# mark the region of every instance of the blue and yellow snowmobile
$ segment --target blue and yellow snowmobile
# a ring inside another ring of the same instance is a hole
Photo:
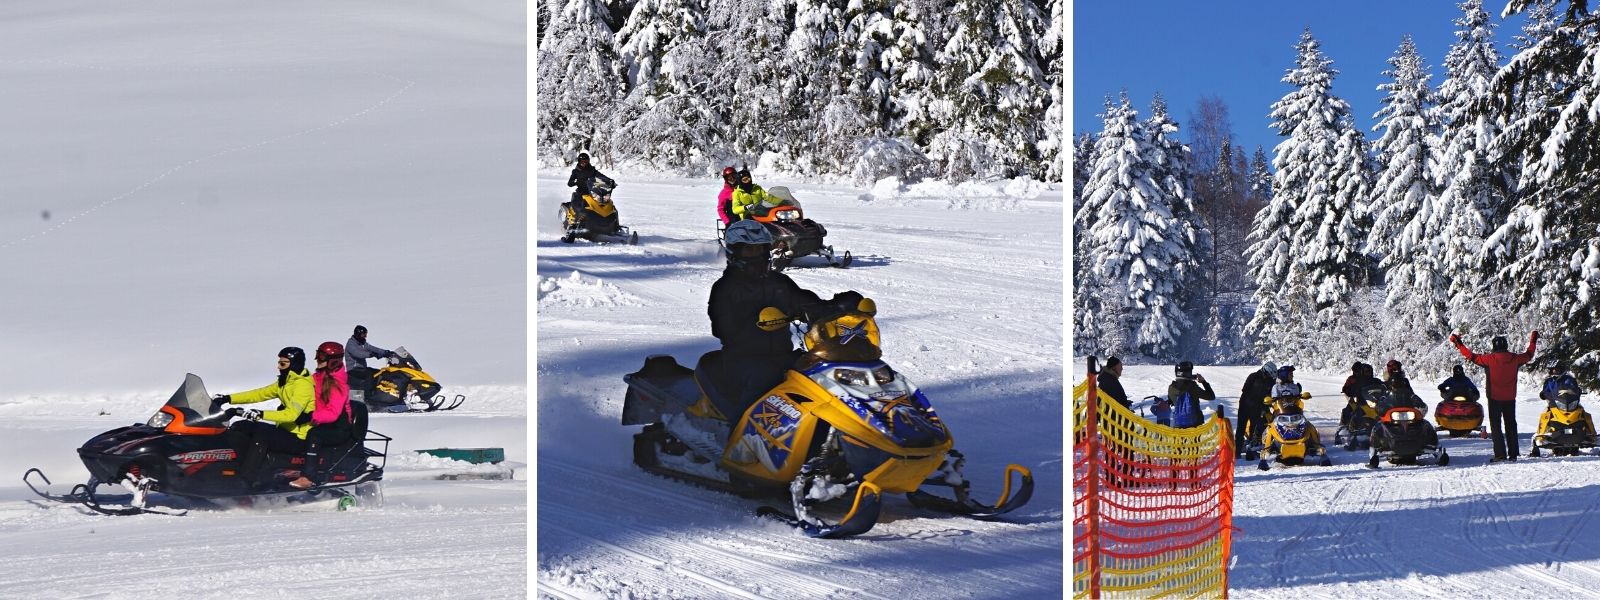
[[[721,350],[703,355],[693,372],[665,354],[648,357],[640,371],[627,375],[622,424],[646,426],[634,438],[634,462],[646,471],[748,496],[787,492],[793,513],[765,506],[757,513],[783,521],[813,537],[838,538],[865,533],[877,523],[882,494],[903,493],[919,507],[986,520],[1014,510],[1030,500],[1033,482],[1030,470],[1014,463],[1006,467],[1006,482],[998,503],[989,506],[972,500],[952,434],[917,387],[882,360],[873,301],[848,292],[795,318],[769,306],[761,312],[760,327],[773,332],[798,321],[804,347],[786,378],[731,420],[717,406],[738,406],[720,398],[715,376]],[[833,524],[823,519],[814,510],[843,502],[843,517]],[[920,490],[927,486],[951,487],[954,500]],[[1013,473],[1019,475],[1019,485],[1012,487]]]
[[[1303,400],[1311,398],[1309,393],[1303,392],[1297,395],[1282,395],[1270,399],[1272,418],[1265,428],[1260,447],[1258,469],[1269,470],[1272,462],[1293,466],[1303,464],[1309,457],[1319,457],[1319,466],[1331,466],[1331,461],[1316,429],[1305,417]],[[1256,459],[1257,453],[1254,449],[1246,456],[1251,459]]]

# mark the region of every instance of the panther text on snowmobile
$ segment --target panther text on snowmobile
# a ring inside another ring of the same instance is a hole
[[[189,373],[177,391],[148,421],[117,428],[95,436],[77,450],[90,475],[89,482],[75,486],[68,494],[56,494],[40,489],[32,478],[36,475],[48,489],[49,479],[38,469],[28,469],[22,479],[37,494],[49,500],[78,503],[103,514],[126,515],[145,513],[181,514],[156,505],[164,499],[206,502],[217,499],[290,494],[294,498],[310,499],[323,496],[337,499],[341,509],[354,503],[355,486],[382,480],[389,436],[367,430],[367,410],[359,403],[351,403],[354,420],[351,438],[321,454],[328,473],[325,482],[303,491],[288,485],[289,474],[304,468],[305,455],[270,452],[261,474],[242,473],[240,462],[246,441],[229,431],[227,423],[236,412],[220,410],[221,404],[208,395],[199,377]],[[132,496],[105,497],[97,494],[98,486],[121,484]],[[381,443],[382,450],[366,446]]]
[[[788,490],[793,515],[770,507],[757,512],[794,525],[813,537],[837,538],[860,534],[876,525],[883,493],[903,493],[918,507],[979,518],[992,518],[1020,507],[1032,496],[1032,475],[1025,466],[1007,465],[1005,486],[996,505],[984,505],[969,498],[969,483],[961,473],[965,458],[955,450],[951,433],[920,391],[882,359],[874,305],[868,298],[849,306],[829,305],[797,320],[770,306],[762,311],[761,327],[772,332],[798,320],[805,350],[783,380],[731,422],[721,414],[710,394],[718,394],[715,375],[721,351],[705,354],[692,372],[667,355],[650,356],[639,371],[629,374],[621,424],[646,426],[634,437],[634,460],[644,470],[750,496]],[[836,500],[846,501],[844,516],[833,524],[823,520],[813,509]],[[951,487],[954,500],[919,490],[926,486]],[[1013,488],[1011,473],[1020,475],[1020,484]]]

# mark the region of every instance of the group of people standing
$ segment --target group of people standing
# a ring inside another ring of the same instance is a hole
[[[1448,339],[1466,360],[1484,369],[1488,403],[1486,412],[1493,446],[1492,462],[1515,460],[1519,453],[1518,428],[1515,411],[1517,370],[1534,358],[1539,332],[1534,331],[1529,334],[1527,349],[1519,353],[1510,351],[1508,339],[1501,335],[1492,338],[1490,352],[1478,354],[1463,343],[1459,334],[1452,334]],[[1243,459],[1247,441],[1261,433],[1268,424],[1271,398],[1300,395],[1300,384],[1293,381],[1294,366],[1280,367],[1268,360],[1246,378],[1240,393],[1234,431],[1236,457]],[[1374,385],[1386,386],[1396,403],[1417,406],[1426,410],[1426,405],[1415,392],[1400,361],[1391,359],[1386,363],[1383,380],[1376,377],[1373,366],[1357,361],[1341,390],[1348,400],[1341,416],[1341,425],[1349,423],[1358,407],[1361,390]],[[1169,386],[1166,402],[1170,409],[1170,417],[1157,405],[1155,412],[1159,423],[1180,427],[1196,426],[1201,423],[1199,401],[1215,399],[1215,393],[1203,376],[1194,373],[1192,363],[1183,360],[1175,368],[1175,379]],[[1475,403],[1480,397],[1479,390],[1461,365],[1456,365],[1451,376],[1437,386],[1442,398],[1448,400],[1459,397]],[[1099,389],[1125,407],[1132,407],[1121,382],[1122,364],[1117,357],[1110,357],[1098,381]],[[1551,361],[1547,365],[1547,378],[1540,394],[1541,399],[1553,399],[1558,390],[1576,390],[1576,381],[1558,361]]]
[[[296,489],[308,489],[325,482],[326,467],[321,464],[321,455],[327,448],[343,444],[353,436],[353,414],[350,404],[351,381],[355,379],[358,390],[370,380],[374,370],[366,366],[366,358],[393,358],[396,353],[367,343],[367,328],[358,324],[346,344],[328,340],[317,347],[314,355],[315,373],[306,370],[306,353],[300,347],[284,347],[277,355],[277,378],[263,387],[231,394],[218,394],[215,399],[230,406],[226,412],[244,418],[230,425],[230,434],[242,437],[240,467],[258,491],[271,486],[270,478],[262,472],[269,452],[305,455],[305,468],[288,483]],[[237,405],[255,404],[277,399],[282,406],[274,410],[240,409]]]

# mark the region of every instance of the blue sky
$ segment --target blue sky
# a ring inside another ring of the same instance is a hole
[[[1332,2],[1277,2],[1148,0],[1134,3],[1079,0],[1073,9],[1072,133],[1100,131],[1105,97],[1126,88],[1141,118],[1147,117],[1152,96],[1157,90],[1165,97],[1171,115],[1183,126],[1203,96],[1218,96],[1227,103],[1235,137],[1250,153],[1259,143],[1271,159],[1273,147],[1281,140],[1269,126],[1270,105],[1292,89],[1281,78],[1295,64],[1295,45],[1307,25],[1338,73],[1332,91],[1350,103],[1359,125],[1371,140],[1378,136],[1371,128],[1383,94],[1375,88],[1389,79],[1382,74],[1404,35],[1409,33],[1433,75],[1428,82],[1435,91],[1445,78],[1442,62],[1456,35],[1453,20],[1462,16],[1455,0],[1340,0]],[[1486,0],[1484,7],[1497,27],[1495,32],[1502,51],[1502,65],[1510,55],[1509,46],[1525,20],[1520,14],[1504,21],[1498,17],[1506,0]]]

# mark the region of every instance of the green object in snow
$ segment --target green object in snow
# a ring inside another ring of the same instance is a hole
[[[505,460],[505,454],[503,448],[439,448],[418,450],[418,453],[477,464],[487,463],[496,464]]]

